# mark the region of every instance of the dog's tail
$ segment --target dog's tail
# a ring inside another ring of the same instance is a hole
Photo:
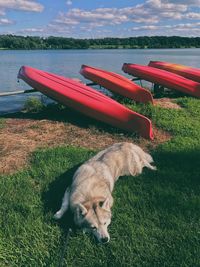
[[[144,167],[146,167],[152,170],[157,170],[156,166],[153,166],[151,163],[155,162],[154,161],[151,155],[145,152],[144,153],[144,158],[143,159]]]
[[[152,170],[157,170],[156,166],[153,166],[152,164],[154,161],[152,157],[149,153],[146,152],[138,146],[133,144],[133,152],[135,152],[139,158],[139,160],[141,164],[139,164],[140,168],[141,168],[139,172],[140,174],[141,172],[143,167],[146,167]]]

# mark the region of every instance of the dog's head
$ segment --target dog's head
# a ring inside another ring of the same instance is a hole
[[[94,199],[85,203],[81,204],[82,203],[78,204],[74,214],[74,220],[76,224],[84,230],[88,232],[90,232],[96,237],[98,241],[102,243],[106,243],[109,242],[110,238],[109,234],[107,229],[109,224],[111,223],[111,212],[110,205],[108,197],[107,199]]]

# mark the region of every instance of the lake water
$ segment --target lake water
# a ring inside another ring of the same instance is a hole
[[[86,82],[79,72],[81,64],[85,64],[101,68],[125,75],[121,70],[123,63],[133,63],[146,65],[151,60],[156,60],[167,61],[192,66],[200,68],[200,49],[132,49],[117,49],[115,50],[45,50],[26,51],[4,50],[0,50],[0,92],[20,90],[25,89],[29,89],[29,86],[22,81],[17,84],[17,75],[19,68],[23,65],[28,65],[43,70],[51,72],[68,77],[78,78]],[[16,111],[22,107],[25,100],[28,96],[20,95],[15,96],[0,97],[0,113]]]

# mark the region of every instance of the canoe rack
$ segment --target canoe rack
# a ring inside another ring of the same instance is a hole
[[[39,92],[35,89],[29,89],[25,90],[20,90],[16,91],[4,92],[0,93],[0,97],[10,96],[14,95],[25,94],[37,92]],[[101,89],[101,86],[99,84],[92,82],[89,83],[87,83],[84,85],[91,86],[97,86],[99,85]],[[141,79],[139,78],[134,78],[130,80],[133,81],[140,81],[141,84]]]
[[[0,93],[0,97],[7,96],[16,95],[20,94],[24,94],[36,92],[38,91],[34,89],[28,89],[30,90],[25,90],[13,91]]]

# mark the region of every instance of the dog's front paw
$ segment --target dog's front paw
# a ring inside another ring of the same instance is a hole
[[[59,211],[54,214],[53,218],[57,220],[61,219],[61,218],[63,214]]]

